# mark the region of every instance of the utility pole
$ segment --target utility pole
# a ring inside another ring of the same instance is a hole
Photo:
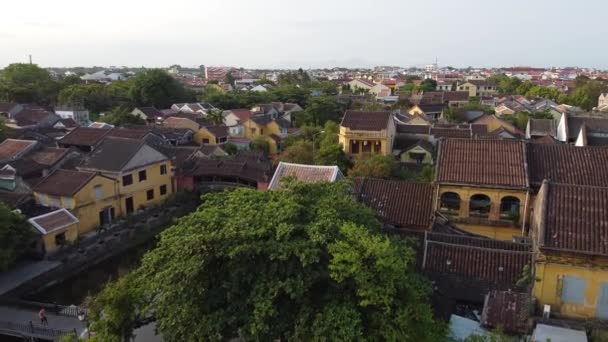
[[[29,56],[29,64],[32,64],[32,55],[31,54],[27,55]]]

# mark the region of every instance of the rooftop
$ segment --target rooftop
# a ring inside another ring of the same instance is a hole
[[[63,196],[70,197],[74,195],[96,176],[96,172],[78,171],[58,169],[40,181],[33,189],[33,191],[54,196]]]
[[[280,162],[269,185],[269,189],[274,190],[280,188],[280,184],[281,180],[288,177],[292,177],[301,182],[318,182],[323,181],[332,182],[344,177],[337,166],[324,166],[299,164]]]
[[[46,214],[31,218],[28,220],[38,231],[44,235],[54,232],[56,232],[75,224],[79,223],[78,219],[66,209],[60,209]]]
[[[387,128],[389,124],[389,120],[393,120],[389,111],[379,111],[375,112],[367,111],[355,111],[347,110],[342,120],[341,126],[346,127],[352,130],[375,131],[379,131]]]

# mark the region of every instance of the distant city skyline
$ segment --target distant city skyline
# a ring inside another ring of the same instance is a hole
[[[454,1],[448,0],[432,0],[423,2],[338,0],[332,1],[310,0],[305,2],[289,0],[238,0],[204,3],[192,0],[176,0],[169,2],[141,2],[110,0],[104,1],[102,6],[91,6],[89,2],[73,0],[11,2],[2,5],[5,15],[0,32],[0,69],[14,62],[28,62],[28,55],[33,55],[33,62],[44,67],[90,67],[94,66],[165,67],[175,64],[190,67],[201,65],[216,66],[232,66],[261,69],[290,68],[371,67],[381,65],[391,65],[407,67],[431,64],[438,58],[440,66],[467,67],[507,67],[511,66],[556,67],[572,66],[608,69],[608,46],[605,42],[608,31],[602,23],[608,10],[608,2],[597,0],[564,3],[546,0],[528,1],[518,0],[497,4],[479,0]]]

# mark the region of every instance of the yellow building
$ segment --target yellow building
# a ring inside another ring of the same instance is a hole
[[[472,124],[481,125],[486,125],[488,133],[492,134],[493,132],[504,131],[514,136],[523,136],[523,133],[519,129],[509,122],[497,117],[496,115],[483,115],[473,121],[472,120]]]
[[[118,185],[116,181],[95,172],[65,170],[59,169],[45,177],[33,190],[37,203],[43,206],[55,208],[66,208],[79,219],[79,234],[85,234],[96,229],[102,225],[111,223],[112,219],[123,213],[119,211],[120,204],[118,200]]]
[[[425,164],[431,165],[434,163],[433,158],[433,148],[432,144],[425,140],[396,138],[394,149],[396,155],[398,151],[399,160],[403,163],[420,165]]]
[[[436,201],[436,209],[445,215],[460,228],[471,233],[501,240],[511,240],[515,237],[523,235],[522,228],[525,224],[526,210],[529,197],[527,171],[525,160],[525,143],[521,141],[498,140],[447,139],[439,142],[437,156],[436,182],[438,186]]]
[[[78,230],[79,220],[71,213],[65,209],[59,209],[54,211],[28,219],[28,222],[38,231],[41,236],[40,241],[40,248],[43,254],[51,254],[55,252],[60,248],[74,242],[78,237]]]
[[[198,123],[188,118],[182,117],[168,117],[163,121],[162,125],[167,128],[182,129],[189,129],[196,133],[199,130],[200,126]]]
[[[350,155],[372,154],[392,155],[392,148],[396,132],[394,120],[390,112],[386,111],[375,112],[353,111],[348,110],[345,114],[340,125],[339,138],[339,142],[342,146],[345,152]]]
[[[224,126],[209,126],[205,127],[201,127],[194,135],[193,140],[196,144],[201,145],[212,145],[221,144],[227,142],[229,134],[228,127]]]
[[[544,181],[535,201],[534,211],[531,217],[531,232],[535,247],[535,266],[533,294],[536,298],[540,309],[549,304],[552,315],[580,318],[589,318],[608,319],[608,243],[608,213],[606,206],[608,195],[608,188],[603,187],[559,184]]]
[[[117,182],[119,206],[118,212],[128,215],[138,210],[163,203],[174,191],[171,161],[165,155],[143,142],[138,140],[118,138],[106,138],[100,146],[92,152],[90,156],[78,169],[82,171],[89,171],[98,172],[104,176],[112,179]]]
[[[269,151],[271,155],[279,153],[282,148],[282,139],[288,135],[289,122],[280,118],[278,119],[273,119],[269,116],[263,115],[265,116],[254,116],[243,122],[244,130],[244,136],[249,139],[253,140],[261,136],[269,143],[270,151]]]
[[[498,92],[496,85],[494,83],[483,80],[469,80],[463,83],[457,85],[457,91],[468,91],[470,97],[475,97],[475,96],[479,97],[484,96],[495,96]]]

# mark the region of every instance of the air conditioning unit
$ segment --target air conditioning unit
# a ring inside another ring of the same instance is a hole
[[[551,306],[549,305],[544,305],[543,310],[543,318],[548,319],[550,318]]]

